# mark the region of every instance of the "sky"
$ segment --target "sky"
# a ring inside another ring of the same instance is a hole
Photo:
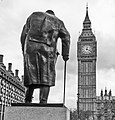
[[[97,42],[97,53],[98,51],[97,60],[97,66],[96,83],[96,87],[97,95],[101,95],[100,94],[101,89],[105,90],[105,86],[109,92],[110,88],[112,91],[112,95],[115,96],[115,59],[114,48],[115,50],[115,0],[1,0],[0,3],[0,54],[4,55],[3,61],[7,69],[8,67],[8,63],[12,63],[12,67],[13,73],[17,69],[19,69],[19,78],[23,73],[23,58],[21,49],[20,38],[21,33],[23,26],[25,23],[27,18],[32,13],[36,11],[41,11],[45,12],[46,10],[51,9],[55,12],[56,16],[61,19],[64,23],[71,36],[70,57],[69,61],[67,63],[66,89],[66,95],[65,105],[69,108],[76,108],[77,104],[77,76],[77,48],[77,44],[78,38],[82,30],[83,26],[83,22],[85,18],[86,12],[86,5],[88,2],[89,17],[91,21],[92,30],[95,35]],[[64,66],[64,62],[61,55],[58,58],[56,66],[56,86],[51,88],[50,94],[48,100],[49,103],[63,103],[63,87],[64,79],[63,81]],[[38,96],[39,90],[34,90],[34,97],[33,102],[38,102]],[[61,42],[59,38],[58,45],[58,49],[61,54]]]

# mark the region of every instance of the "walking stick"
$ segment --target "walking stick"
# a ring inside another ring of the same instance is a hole
[[[66,79],[66,62],[65,60],[64,69],[64,89],[63,102],[63,106],[65,103],[65,91]]]

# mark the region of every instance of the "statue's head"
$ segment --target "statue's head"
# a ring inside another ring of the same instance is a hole
[[[47,10],[46,13],[48,13],[54,15],[56,14],[51,10]]]

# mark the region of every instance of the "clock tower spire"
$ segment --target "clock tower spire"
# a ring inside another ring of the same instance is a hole
[[[83,28],[86,29],[91,29],[91,22],[89,18],[88,11],[88,5],[87,3],[86,10],[86,14],[85,19],[83,23]]]
[[[86,7],[86,14],[85,18],[83,22],[83,27],[82,32],[78,39],[77,46],[77,50],[78,68],[78,85],[79,103],[79,109],[83,110],[84,111],[91,111],[93,115],[94,111],[95,113],[95,109],[96,91],[96,67],[97,49],[97,44],[96,39],[92,31],[91,24],[91,22],[89,18],[88,11],[88,4]]]

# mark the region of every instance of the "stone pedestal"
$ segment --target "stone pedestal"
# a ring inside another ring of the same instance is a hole
[[[34,104],[17,104],[19,105],[14,105],[10,107],[6,107],[5,109],[4,120],[70,120],[70,112],[65,106],[58,104],[50,104],[46,105]]]

